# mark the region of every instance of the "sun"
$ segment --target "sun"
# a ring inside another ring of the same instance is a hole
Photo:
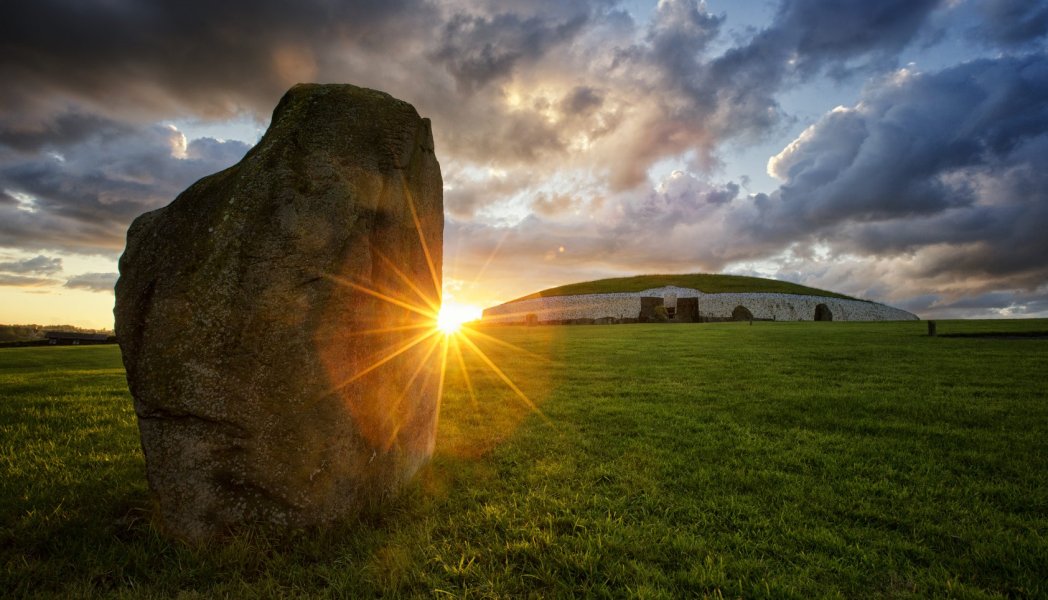
[[[445,302],[441,306],[437,316],[437,328],[446,335],[451,335],[459,331],[463,324],[481,318],[482,314],[482,310],[476,306]]]

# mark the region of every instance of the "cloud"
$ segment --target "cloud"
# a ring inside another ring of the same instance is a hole
[[[975,4],[978,15],[978,24],[971,31],[972,37],[990,44],[1010,48],[1021,47],[1037,43],[1043,45],[1048,34],[1048,6],[1041,2],[1026,0],[976,0]]]
[[[574,14],[565,20],[553,20],[536,16],[525,18],[513,13],[502,13],[489,17],[457,13],[443,24],[439,46],[430,54],[435,62],[443,66],[454,78],[461,91],[469,93],[498,79],[509,76],[519,63],[537,59],[558,46],[570,41],[586,23],[587,17],[585,13]]]
[[[577,195],[535,194],[531,215],[511,226],[495,226],[449,218],[446,225],[446,236],[457,241],[449,254],[465,257],[455,262],[456,268],[466,272],[479,271],[485,258],[496,252],[497,265],[484,274],[494,288],[509,287],[508,296],[534,291],[544,280],[552,283],[640,272],[716,271],[732,261],[752,257],[763,252],[759,245],[742,243],[723,225],[740,193],[740,186],[732,182],[717,184],[702,176],[677,171],[670,174],[653,189],[610,192],[598,201],[585,204]],[[527,279],[519,279],[520,272],[530,273]]]
[[[13,261],[0,262],[0,272],[4,273],[19,274],[30,274],[51,275],[61,271],[62,267],[62,258],[39,255],[31,258]]]
[[[19,194],[23,200],[16,203],[0,203],[0,247],[56,249],[87,253],[113,253],[122,249],[125,229],[137,215],[170,202],[181,191],[197,179],[231,165],[245,153],[249,147],[241,142],[198,139],[186,144],[184,136],[175,129],[157,125],[133,128],[126,125],[111,123],[91,133],[75,136],[72,141],[66,135],[48,136],[41,132],[36,141],[42,151],[28,154],[0,145],[0,187],[8,194]]]
[[[1035,318],[1048,318],[1048,289],[1033,292],[1013,291],[1000,292],[996,291],[972,296],[966,296],[954,301],[946,300],[935,294],[917,297],[898,305],[904,309],[919,312],[927,318],[970,318],[974,315],[982,317]]]
[[[907,68],[872,81],[855,104],[830,111],[769,161],[769,171],[783,181],[773,193],[744,195],[738,182],[718,182],[704,172],[673,171],[649,189],[600,190],[607,200],[579,217],[570,211],[545,210],[551,196],[535,196],[531,215],[511,227],[449,222],[449,235],[469,241],[468,255],[486,256],[497,248],[498,285],[513,286],[510,275],[521,270],[541,271],[551,284],[630,272],[749,271],[900,305],[933,316],[1041,314],[1048,271],[1048,141],[1048,79],[1041,54],[980,60],[926,74]],[[525,294],[542,283],[529,279]]]
[[[206,7],[197,2],[169,3],[134,9],[117,2],[70,12],[56,0],[42,0],[13,7],[0,25],[0,51],[10,58],[0,66],[4,87],[0,94],[0,143],[25,151],[39,150],[45,144],[75,144],[107,128],[142,125],[179,116],[222,118],[247,112],[264,119],[286,87],[300,80],[348,81],[378,87],[412,102],[434,120],[440,150],[463,160],[513,167],[555,164],[586,149],[590,165],[601,165],[619,190],[645,182],[645,169],[662,158],[694,151],[707,166],[715,164],[717,147],[726,139],[763,134],[782,117],[774,96],[798,65],[791,61],[799,55],[804,70],[871,54],[887,55],[914,37],[934,1],[844,2],[784,1],[772,24],[750,40],[718,57],[709,54],[725,20],[697,0],[662,0],[648,25],[638,24],[612,2],[598,0],[564,3],[545,0],[472,2],[408,0],[331,3],[319,0],[296,3],[233,1]]]
[[[821,0],[787,0],[780,5],[774,24],[769,30],[778,43],[784,43],[796,55],[791,58],[801,72],[809,73],[828,67],[835,68],[840,75],[848,61],[859,59],[868,61],[866,66],[893,62],[898,52],[916,38],[932,12],[944,3],[940,0],[883,0],[876,2],[857,0],[827,3]]]
[[[62,258],[38,255],[34,257],[16,260],[11,260],[0,262],[0,287],[35,288],[47,287],[56,285],[61,282],[50,277],[62,271]]]
[[[191,164],[195,163],[194,168],[201,170],[206,170],[212,165],[232,165],[238,162],[246,153],[250,146],[237,140],[227,141],[221,141],[211,138],[197,138],[186,144],[185,157]]]
[[[825,72],[839,78],[891,66],[899,51],[918,38],[932,11],[940,4],[939,0],[893,0],[889,2],[790,0],[782,2],[772,22],[753,36],[715,56],[709,56],[710,44],[718,35],[724,18],[709,14],[704,3],[693,0],[664,0],[659,4],[643,44],[621,53],[619,61],[631,71],[652,73],[643,84],[659,92],[644,99],[655,108],[632,118],[641,123],[627,143],[616,145],[625,155],[612,177],[612,185],[621,190],[646,182],[646,169],[662,158],[693,152],[696,168],[709,172],[721,164],[717,153],[724,143],[735,140],[748,143],[760,140],[788,120],[777,99],[784,86],[799,84]]]
[[[40,98],[75,98],[112,116],[126,109],[138,114],[148,111],[230,116],[244,107],[271,107],[284,89],[295,83],[301,73],[287,68],[325,62],[342,41],[350,39],[357,48],[390,47],[415,34],[435,14],[431,3],[409,0],[368,0],[336,3],[308,0],[291,5],[275,0],[232,0],[219,5],[193,1],[132,6],[122,3],[97,4],[72,10],[61,0],[44,0],[10,6],[0,27],[0,52],[7,58],[0,67],[0,75],[6,83],[0,95],[0,107],[5,112],[39,106]]]
[[[194,180],[237,162],[248,147],[240,142],[187,138],[159,122],[247,117],[263,122],[282,93],[297,80],[344,81],[382,89],[413,104],[432,121],[447,188],[448,246],[479,273],[494,250],[499,252],[487,272],[494,287],[515,285],[521,272],[537,273],[528,286],[631,272],[754,269],[825,282],[848,293],[867,293],[943,307],[969,296],[1022,293],[1044,280],[1045,162],[1043,55],[1003,56],[929,74],[896,70],[901,55],[930,39],[936,14],[960,15],[983,43],[1013,52],[1039,48],[1046,20],[1043,2],[973,0],[959,8],[944,0],[780,0],[767,24],[730,38],[724,32],[728,20],[698,0],[660,0],[647,22],[638,22],[612,0],[394,0],[277,2],[96,3],[73,10],[58,0],[16,3],[0,23],[0,189],[0,247],[114,255],[122,246],[126,226],[140,213],[167,203]],[[859,101],[825,115],[774,158],[768,169],[783,182],[773,193],[747,195],[744,178],[724,182],[719,174],[725,146],[765,142],[792,122],[780,103],[783,93],[826,76],[849,85],[872,77]]]
[[[749,43],[732,49],[711,62],[699,82],[703,89],[716,89],[718,109],[724,121],[720,126],[730,131],[733,122],[743,121],[739,129],[761,131],[771,126],[778,107],[774,94],[785,84],[808,78],[825,71],[837,77],[844,77],[853,72],[892,65],[898,52],[916,38],[940,0],[892,0],[877,2],[851,0],[828,3],[818,0],[786,0],[780,4],[771,25],[757,34]]]
[[[600,91],[592,87],[586,86],[575,86],[560,102],[560,108],[562,113],[566,115],[586,115],[599,108],[603,104],[604,100],[603,96]]]
[[[534,197],[531,207],[534,212],[540,215],[552,217],[574,209],[579,206],[580,201],[572,196],[563,194],[544,194],[540,193]]]
[[[118,273],[85,273],[72,277],[66,281],[65,287],[73,289],[78,289],[95,292],[113,292],[116,281],[118,277]]]
[[[969,291],[979,293],[1003,289],[1031,289],[1048,278],[1044,257],[1048,251],[1048,146],[1048,77],[1041,54],[974,61],[935,73],[923,74],[904,70],[868,90],[854,107],[835,109],[769,161],[769,171],[785,181],[771,196],[732,216],[732,225],[749,237],[788,243],[803,240],[823,243],[836,254],[845,256],[910,257],[910,266],[897,272],[922,279],[927,287],[965,284]]]
[[[536,175],[523,169],[517,169],[510,172],[494,170],[480,170],[473,168],[464,168],[457,163],[453,163],[444,168],[443,176],[445,185],[444,200],[445,211],[450,215],[462,219],[470,219],[476,216],[480,209],[493,203],[494,200],[512,198],[525,193],[537,180]]]
[[[128,125],[98,115],[72,111],[64,111],[53,115],[50,120],[43,122],[27,121],[16,115],[6,118],[0,118],[0,144],[27,153],[39,152],[49,147],[59,147],[80,142],[91,136],[114,136],[128,133]]]
[[[725,17],[710,14],[704,2],[698,2],[691,0],[663,0],[658,3],[647,33],[647,41],[650,47],[649,51],[655,63],[661,65],[671,76],[688,78],[699,68],[701,56],[719,33]]]
[[[32,288],[52,286],[60,282],[51,278],[0,273],[0,286],[7,287]]]

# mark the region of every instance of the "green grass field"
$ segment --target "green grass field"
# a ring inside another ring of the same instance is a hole
[[[281,539],[251,532],[210,548],[193,548],[161,538],[152,527],[134,416],[116,347],[0,349],[0,557],[3,595],[73,597],[366,597],[370,596],[479,597],[1048,597],[1048,339],[928,338],[924,323],[759,323],[504,328],[484,330],[519,349],[483,340],[478,342],[542,411],[534,413],[478,360],[465,357],[475,400],[454,357],[449,371],[436,456],[409,490],[385,512],[346,525]],[[939,332],[1048,330],[1048,321],[939,322]]]
[[[856,299],[837,293],[779,280],[745,276],[714,274],[658,274],[606,279],[569,284],[543,290],[514,300],[511,302],[542,297],[604,293],[636,292],[664,286],[674,286],[695,289],[708,293],[741,293],[745,292],[778,293],[821,296],[844,299]]]

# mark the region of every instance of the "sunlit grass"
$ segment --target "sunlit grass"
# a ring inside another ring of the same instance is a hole
[[[542,412],[533,411],[459,336],[450,336],[436,456],[403,495],[355,522],[281,539],[248,532],[222,545],[195,549],[164,539],[153,531],[134,414],[115,347],[0,349],[0,562],[5,595],[68,597],[373,597],[527,597],[641,596],[660,597],[1046,597],[1043,566],[1048,560],[1048,339],[927,338],[924,323],[727,323],[723,324],[465,328],[472,341]],[[1048,330],[1043,322],[940,323],[939,332]]]

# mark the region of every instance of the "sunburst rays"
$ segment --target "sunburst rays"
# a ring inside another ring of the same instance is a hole
[[[438,399],[442,397],[450,354],[463,375],[471,402],[476,407],[480,402],[468,370],[465,349],[474,356],[511,390],[515,396],[530,410],[542,415],[541,411],[535,403],[477,342],[488,342],[548,363],[548,358],[485,333],[465,323],[454,320],[442,321],[440,310],[433,310],[396,297],[387,292],[381,292],[340,277],[331,277],[332,281],[412,312],[424,318],[421,323],[371,328],[348,332],[347,337],[380,336],[391,333],[396,334],[415,333],[405,340],[372,355],[363,365],[347,378],[336,385],[335,389],[340,389],[380,369],[398,357],[418,347],[423,349],[424,358],[412,375],[411,381],[417,378],[424,366],[434,359],[434,352],[440,347],[438,376],[440,384]]]
[[[378,258],[376,273],[383,273],[377,280],[385,282],[383,286],[374,282],[357,280],[334,274],[323,274],[329,281],[378,300],[388,306],[406,310],[407,323],[401,320],[390,324],[376,323],[371,327],[347,331],[343,334],[347,344],[355,344],[349,338],[395,339],[394,343],[372,353],[352,366],[352,372],[343,375],[341,381],[333,381],[332,391],[337,392],[369,376],[381,378],[383,369],[392,367],[391,362],[399,360],[418,360],[418,365],[402,363],[405,383],[399,387],[395,397],[384,404],[388,419],[382,445],[387,448],[394,443],[404,424],[399,413],[412,390],[428,387],[432,383],[431,376],[437,375],[437,415],[443,402],[449,364],[455,364],[461,372],[474,410],[479,410],[481,401],[467,366],[467,356],[473,356],[510,390],[522,406],[547,420],[537,405],[513,380],[481,346],[488,343],[543,359],[548,359],[470,327],[467,322],[480,316],[442,305],[440,277],[410,191],[405,198],[430,277],[412,277],[410,268],[400,265],[377,248],[371,248],[372,255]],[[431,280],[434,292],[426,293],[427,279]],[[367,342],[360,342],[360,347],[367,347]]]

